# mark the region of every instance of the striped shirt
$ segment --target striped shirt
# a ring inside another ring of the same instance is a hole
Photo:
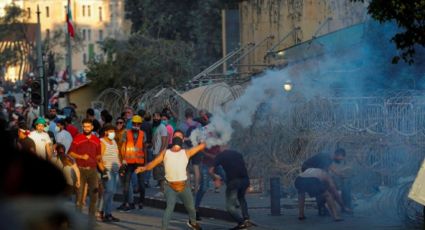
[[[116,142],[114,141],[116,140],[112,140],[112,144],[108,143],[103,137],[101,140],[101,141],[105,146],[105,150],[102,156],[102,159],[104,163],[105,168],[111,171],[116,172],[118,171],[120,166],[119,155],[118,147]]]

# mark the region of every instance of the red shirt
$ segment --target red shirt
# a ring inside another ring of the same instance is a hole
[[[77,166],[80,167],[85,167],[96,168],[97,166],[97,159],[100,157],[101,153],[100,141],[99,138],[92,134],[89,138],[82,134],[78,134],[74,139],[72,143],[69,151],[74,153],[78,155],[82,155],[86,154],[90,157],[86,160],[80,159],[76,159]]]
[[[65,129],[71,134],[72,138],[75,138],[79,133],[78,129],[73,125],[72,124],[68,124]]]

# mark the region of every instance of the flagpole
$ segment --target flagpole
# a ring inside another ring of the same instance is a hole
[[[42,56],[41,33],[40,14],[39,5],[37,5],[37,20],[36,41],[36,47],[38,74],[40,81],[40,86],[41,90],[40,95],[41,93],[40,115],[43,116],[47,114],[47,112],[48,100],[46,96],[47,94],[47,88],[45,88],[46,84],[45,83],[45,76],[43,63]]]
[[[66,38],[67,46],[67,75],[69,83],[69,86],[70,90],[73,86],[72,77],[72,52],[71,37],[68,25],[68,21],[66,21],[67,25],[67,34]],[[70,0],[68,0],[67,10],[67,14],[71,12],[70,9]]]

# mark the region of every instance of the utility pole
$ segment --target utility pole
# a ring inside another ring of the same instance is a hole
[[[47,106],[48,104],[47,99],[48,101],[47,94],[46,81],[44,72],[43,59],[41,43],[41,33],[40,14],[39,5],[37,5],[37,20],[36,41],[37,61],[38,74],[39,74],[41,89],[41,94],[40,115],[43,116],[48,113],[47,112]]]
[[[69,88],[70,90],[73,86],[72,77],[72,51],[71,36],[69,31],[67,31],[66,41],[67,43],[67,75],[69,83]],[[70,3],[68,0],[67,11],[66,13],[67,15],[70,11]],[[67,27],[68,29],[68,26]]]
[[[67,39],[66,37],[67,45],[67,74],[69,86],[70,90],[73,87],[72,82],[72,54],[71,39],[69,33],[67,33]]]

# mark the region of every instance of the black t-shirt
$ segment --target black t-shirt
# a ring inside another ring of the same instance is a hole
[[[229,182],[235,179],[237,179],[248,178],[248,174],[245,165],[242,154],[239,153],[233,150],[226,150],[216,156],[214,164],[214,167],[221,165],[225,171],[226,175],[227,182]]]
[[[318,154],[313,156],[305,161],[302,165],[302,172],[309,168],[319,168],[324,170],[328,170],[333,161],[330,155],[326,153],[320,153]]]
[[[18,142],[19,145],[22,150],[26,151],[31,152],[35,151],[36,147],[35,149],[35,144],[33,140],[31,138],[27,137],[24,139],[19,139]]]
[[[101,126],[98,120],[96,119],[95,119],[91,122],[93,122],[93,131],[99,134],[99,133]]]
[[[146,134],[146,139],[147,143],[152,143],[152,126],[151,122],[147,121],[143,121],[145,122],[142,122],[141,127],[140,127],[143,132],[144,130],[145,136]]]

